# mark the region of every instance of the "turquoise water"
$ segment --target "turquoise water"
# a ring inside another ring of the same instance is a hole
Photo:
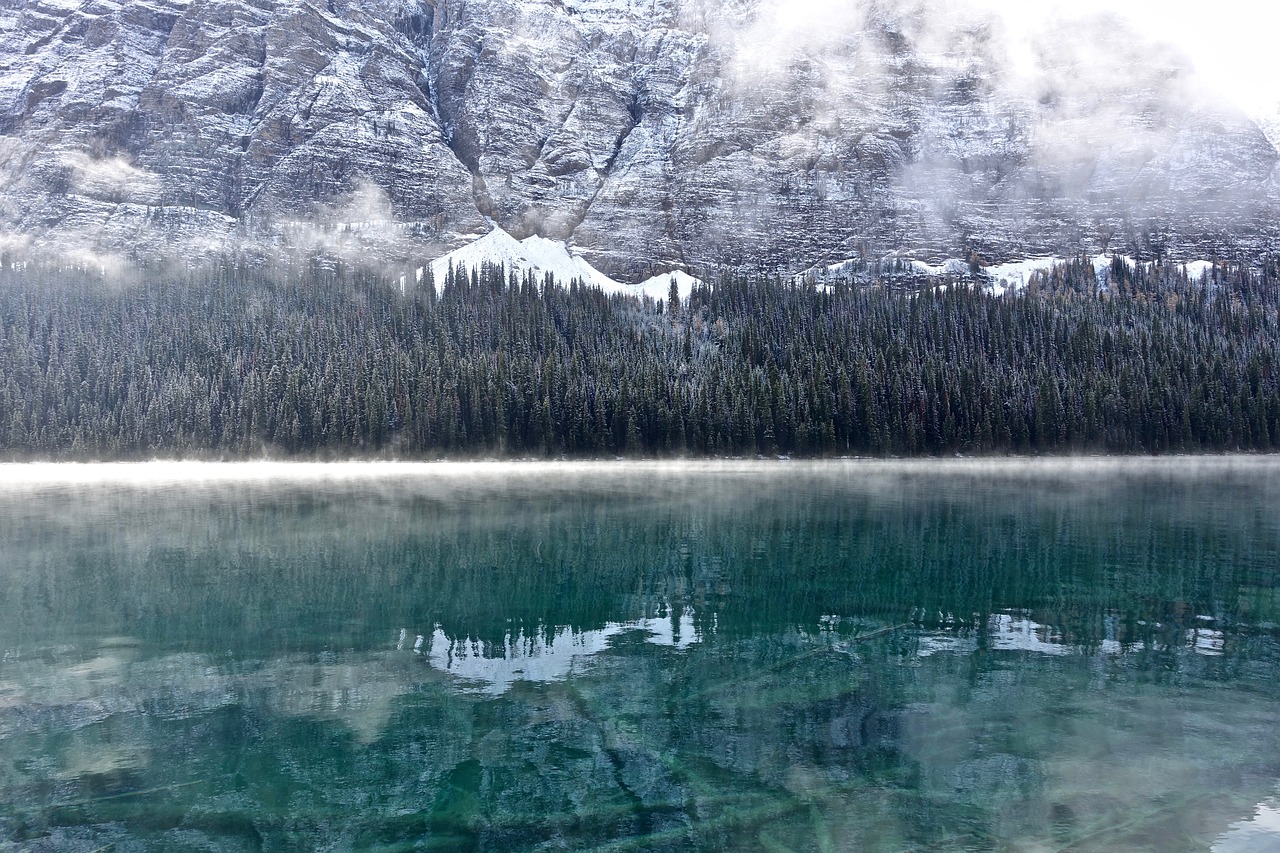
[[[340,467],[0,468],[0,851],[835,850],[1212,850],[1229,853],[1280,848],[1280,461],[1226,459],[1073,463],[838,463],[818,465]]]

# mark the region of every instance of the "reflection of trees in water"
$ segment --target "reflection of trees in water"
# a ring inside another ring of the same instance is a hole
[[[578,491],[517,481],[506,490],[442,495],[421,485],[370,493],[351,488],[88,494],[9,498],[0,509],[10,583],[0,613],[12,636],[37,640],[54,629],[140,636],[167,644],[240,649],[383,645],[388,625],[498,642],[516,626],[527,632],[569,626],[586,629],[654,615],[665,602],[686,605],[730,635],[794,624],[815,626],[827,614],[940,624],[949,616],[972,624],[993,613],[1023,608],[1062,631],[1067,643],[1107,640],[1104,614],[1119,614],[1124,638],[1144,636],[1147,624],[1190,626],[1202,614],[1230,621],[1275,613],[1273,565],[1280,548],[1273,487],[1263,477],[1242,483],[1198,479],[1097,483],[1084,479],[1037,484],[923,476],[865,482],[844,476],[810,478],[782,476],[648,482],[598,480]]]
[[[38,650],[0,668],[0,749],[10,755],[53,756],[53,766],[22,761],[0,784],[1,840],[52,838],[66,849],[94,849],[133,833],[174,849],[298,849],[383,847],[505,850],[635,841],[618,849],[807,849],[996,846],[1004,839],[1094,849],[1209,838],[1246,814],[1280,774],[1272,701],[1279,660],[1274,633],[1256,621],[1274,605],[1276,520],[1255,511],[1266,485],[1242,489],[1171,483],[1041,488],[906,480],[880,486],[783,478],[761,484],[698,483],[657,498],[643,489],[480,495],[461,501],[342,492],[116,499],[109,513],[85,496],[59,500],[60,522],[41,498],[6,506],[0,524],[13,582],[0,604],[4,647]],[[653,615],[665,607],[692,608],[700,644],[681,650],[623,632],[564,681],[514,684],[501,698],[466,692],[412,649],[414,632],[498,643],[514,631],[588,630]],[[1072,649],[1068,656],[1001,650],[990,637],[991,619],[1010,613]],[[1206,615],[1224,638],[1220,655],[1199,654],[1186,640]],[[925,638],[954,639],[955,645],[921,655]],[[411,640],[394,650],[401,627]]]

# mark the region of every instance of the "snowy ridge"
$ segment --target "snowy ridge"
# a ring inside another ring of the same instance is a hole
[[[704,283],[699,279],[680,270],[654,276],[635,286],[614,280],[571,251],[565,243],[534,236],[519,241],[496,225],[489,234],[432,262],[431,269],[438,290],[442,287],[450,267],[470,271],[486,264],[501,265],[520,276],[530,271],[540,280],[549,272],[563,285],[575,280],[599,288],[608,294],[621,294],[660,300],[668,300],[672,281],[676,284],[681,300],[687,300],[695,287]],[[965,279],[973,276],[969,264],[961,259],[950,259],[934,264],[892,254],[876,263],[853,259],[811,268],[793,277],[796,283],[811,281],[819,286],[828,286],[838,281],[870,281],[874,269],[878,275],[933,279]],[[1045,273],[1072,261],[1068,257],[1042,256],[981,267],[979,278],[996,295],[1025,288],[1036,273]],[[1100,286],[1106,286],[1111,266],[1117,259],[1132,269],[1136,261],[1127,255],[1098,254],[1090,258]],[[1180,263],[1192,280],[1198,280],[1215,266],[1211,260],[1192,260]],[[417,275],[420,281],[424,272],[420,268]]]
[[[934,264],[891,255],[877,262],[853,259],[811,268],[795,276],[796,283],[811,281],[820,286],[829,285],[841,280],[853,282],[873,279],[871,269],[878,269],[882,275],[891,277],[895,275],[935,279],[964,279],[973,276],[969,264],[961,259],[950,259]],[[990,290],[999,295],[1011,290],[1021,290],[1027,286],[1035,273],[1047,273],[1056,267],[1068,264],[1073,259],[1057,256],[1041,256],[980,267],[980,273]],[[1118,259],[1132,269],[1136,261],[1128,255],[1097,254],[1091,260],[1100,285],[1105,284],[1111,264]],[[1206,260],[1190,260],[1179,264],[1194,282],[1213,269],[1214,262]]]
[[[498,226],[494,228],[489,234],[432,262],[431,269],[437,289],[442,288],[450,267],[470,271],[486,264],[499,264],[521,276],[531,271],[540,281],[548,273],[565,286],[574,280],[601,288],[607,294],[617,293],[638,296],[648,296],[656,300],[668,298],[672,279],[676,280],[682,299],[687,299],[694,285],[701,284],[699,280],[681,271],[656,276],[638,285],[623,284],[602,273],[581,257],[572,253],[565,243],[533,235],[520,242]]]
[[[499,264],[521,276],[531,271],[539,280],[549,272],[564,285],[576,279],[584,283],[597,285],[608,291],[625,287],[601,273],[580,257],[571,254],[565,244],[535,236],[519,241],[500,228],[495,227],[489,234],[434,261],[431,265],[432,273],[438,288],[442,286],[451,265],[456,269],[471,271],[485,264]]]
[[[991,289],[999,295],[1009,290],[1019,290],[1026,287],[1035,272],[1050,272],[1055,267],[1067,264],[1069,259],[1055,257],[1042,257],[984,267],[982,272],[989,277]],[[1136,262],[1131,256],[1099,254],[1092,258],[1093,267],[1100,286],[1105,286],[1112,263],[1118,259],[1131,269],[1135,267]],[[1194,282],[1214,267],[1213,261],[1193,260],[1179,264]]]
[[[702,280],[696,278],[683,271],[674,271],[670,273],[657,275],[636,286],[624,286],[623,292],[650,297],[655,300],[665,300],[669,298],[671,285],[675,281],[681,299],[685,301],[689,298],[694,287],[703,284]]]
[[[1064,263],[1064,259],[1053,257],[1041,257],[995,265],[983,269],[990,278],[992,290],[1002,293],[1009,289],[1017,290],[1025,287],[1036,272],[1049,272],[1054,267]],[[1098,262],[1095,258],[1095,272],[1098,268]],[[1105,263],[1109,264],[1110,260],[1106,258]]]

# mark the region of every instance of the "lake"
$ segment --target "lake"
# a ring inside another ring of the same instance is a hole
[[[1280,850],[1280,459],[1229,457],[1217,459],[658,464],[0,466],[0,851],[603,851],[1210,850],[1222,853]]]

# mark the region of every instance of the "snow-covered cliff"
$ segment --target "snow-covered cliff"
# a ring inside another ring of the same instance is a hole
[[[1014,72],[996,21],[955,1],[887,0],[830,3],[828,19],[799,19],[773,0],[2,0],[0,24],[0,247],[28,244],[109,255],[217,252],[243,242],[368,253],[384,258],[437,257],[488,233],[495,221],[516,237],[566,241],[597,269],[617,280],[638,281],[672,269],[738,265],[800,269],[873,251],[914,247],[939,254],[997,258],[1156,241],[1193,251],[1256,246],[1275,219],[1277,150],[1255,123],[1204,94],[1184,60],[1109,19],[1037,45],[1036,70]]]

